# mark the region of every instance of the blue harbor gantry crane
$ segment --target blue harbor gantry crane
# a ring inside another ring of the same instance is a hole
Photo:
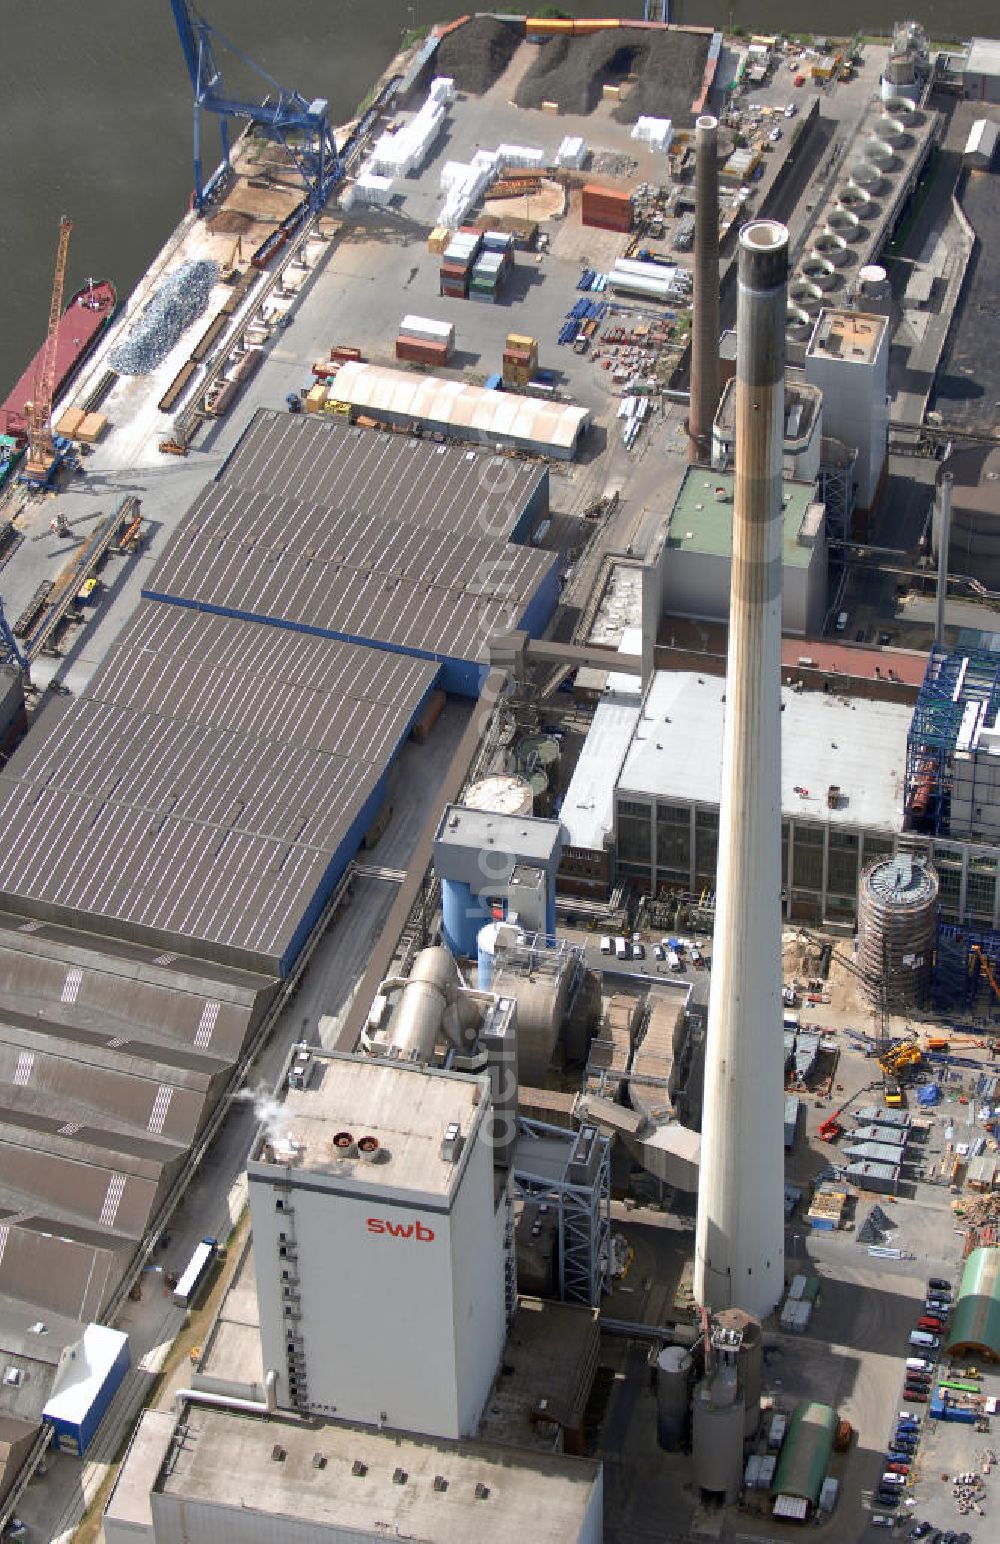
[[[306,187],[309,207],[314,213],[323,206],[333,186],[341,179],[342,167],[328,115],[328,102],[321,98],[308,102],[297,92],[286,89],[195,11],[187,0],[169,0],[194,91],[194,203],[199,213],[203,212],[218,177],[230,169],[228,123],[230,118],[253,122],[267,138],[280,142],[286,148]],[[215,56],[215,43],[222,45],[269,84],[271,91],[260,104],[239,100],[225,94],[222,75]],[[219,115],[223,160],[217,172],[203,185],[201,151],[201,113],[203,109]]]

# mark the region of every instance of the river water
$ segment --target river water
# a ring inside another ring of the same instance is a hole
[[[5,63],[0,109],[0,293],[7,297],[0,332],[0,398],[44,337],[59,218],[64,212],[74,219],[67,279],[67,295],[91,275],[113,278],[122,297],[130,291],[186,207],[192,184],[191,151],[192,95],[168,0],[4,0],[0,7],[0,39]],[[452,0],[199,0],[214,25],[281,83],[311,97],[327,96],[334,121],[344,121],[395,52],[404,28],[461,15],[466,7]],[[673,0],[672,20],[769,31],[814,28],[815,9],[795,0],[728,0],[722,9],[710,0]],[[995,0],[925,0],[920,18],[932,36],[997,32]],[[835,23],[842,34],[858,26],[870,33],[888,32],[900,12],[893,0],[838,0]],[[265,88],[229,55],[218,54],[229,91],[259,98]],[[615,13],[606,0],[574,0],[566,6],[579,16]],[[205,167],[218,161],[217,130],[206,116]],[[641,2],[620,9],[641,17]]]

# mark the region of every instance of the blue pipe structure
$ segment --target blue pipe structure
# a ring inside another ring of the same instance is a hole
[[[219,118],[223,157],[220,173],[230,166],[228,119],[233,118],[254,123],[269,138],[283,144],[306,186],[309,209],[318,212],[343,172],[328,115],[328,102],[321,97],[309,103],[297,92],[287,90],[194,10],[187,0],[169,0],[185,61],[194,91],[194,203],[199,213],[204,211],[219,172],[203,184],[201,141],[201,111],[214,112]],[[217,41],[268,83],[274,94],[268,94],[260,104],[226,96],[222,74],[214,54]]]

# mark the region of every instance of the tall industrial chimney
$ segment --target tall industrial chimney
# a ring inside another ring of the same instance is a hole
[[[694,1286],[696,1301],[714,1311],[737,1305],[763,1318],[775,1307],[783,1287],[783,1062],[781,976],[780,672],[784,351],[789,232],[776,221],[758,220],[744,226],[739,236],[738,271],[735,483],[731,591],[717,875],[717,905],[707,1039]]]
[[[712,425],[719,398],[719,187],[717,149],[717,118],[705,115],[696,120],[694,279],[691,382],[688,426],[689,434],[689,461],[709,465],[711,458]]]

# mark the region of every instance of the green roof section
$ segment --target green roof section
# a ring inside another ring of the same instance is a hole
[[[813,1507],[817,1506],[821,1489],[830,1465],[838,1422],[837,1412],[827,1404],[810,1401],[799,1404],[791,1415],[770,1491],[772,1496],[785,1495],[806,1499]]]
[[[666,546],[672,548],[713,556],[731,557],[735,473],[692,465],[687,470],[671,511]],[[811,521],[805,521],[809,506],[818,503],[813,483],[783,480],[784,524],[782,563],[785,568],[807,568],[811,560],[816,532]],[[806,539],[800,541],[800,532]]]
[[[945,1349],[947,1354],[969,1352],[1000,1361],[1000,1248],[974,1248],[966,1261],[958,1298],[951,1321]]]

